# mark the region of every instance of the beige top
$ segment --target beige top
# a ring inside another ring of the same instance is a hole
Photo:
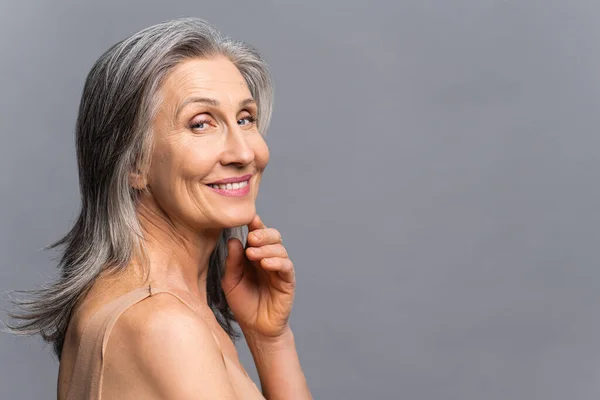
[[[103,369],[105,348],[112,329],[120,315],[127,309],[137,303],[157,293],[169,293],[178,299],[188,307],[193,308],[177,294],[168,290],[154,288],[149,285],[132,290],[104,305],[90,317],[85,326],[77,352],[73,373],[65,400],[100,400],[102,396]],[[257,387],[244,370],[239,367],[236,363],[223,353],[221,345],[217,337],[212,334],[219,348],[232,385],[238,397],[251,400],[264,400],[263,396]]]

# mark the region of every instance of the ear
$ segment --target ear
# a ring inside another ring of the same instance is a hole
[[[147,185],[147,182],[145,177],[144,174],[138,171],[139,172],[130,172],[129,175],[129,184],[134,188],[140,190],[144,189]]]

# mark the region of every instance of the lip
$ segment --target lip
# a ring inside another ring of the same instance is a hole
[[[231,177],[208,183],[207,185],[214,184],[221,184],[236,183],[240,183],[246,181],[248,181],[252,176],[252,174],[249,174],[238,177]]]
[[[243,187],[235,189],[222,189],[219,187],[214,187],[210,185],[206,185],[209,189],[217,193],[227,197],[237,197],[241,198],[247,196],[250,192],[250,179],[246,185]]]

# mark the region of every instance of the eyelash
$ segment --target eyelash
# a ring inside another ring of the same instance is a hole
[[[210,124],[211,120],[209,119],[202,119],[200,120],[195,122],[191,124],[190,128],[193,129],[198,125],[203,124]],[[256,123],[256,118],[250,115],[249,115],[245,117],[240,119],[240,120],[244,120],[245,119],[249,121],[249,124],[253,124]]]
[[[249,115],[245,117],[240,119],[241,120],[247,119],[249,122],[249,124],[254,124],[256,122],[256,118],[250,115]]]
[[[196,121],[193,123],[191,123],[190,128],[193,129],[198,129],[197,126],[203,124],[210,124],[211,121],[208,119],[203,119]]]

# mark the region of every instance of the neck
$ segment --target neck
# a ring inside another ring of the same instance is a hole
[[[138,206],[137,214],[142,227],[148,258],[148,263],[145,267],[141,265],[139,258],[135,258],[132,264],[148,273],[149,281],[158,285],[166,285],[187,291],[206,302],[206,283],[210,256],[215,248],[221,231],[220,229],[198,230],[188,226],[181,222],[168,217],[153,200],[146,198]]]

